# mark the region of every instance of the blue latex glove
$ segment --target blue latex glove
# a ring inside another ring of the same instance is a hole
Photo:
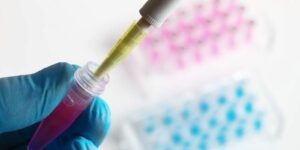
[[[25,149],[40,121],[50,114],[61,101],[72,81],[74,72],[79,67],[65,63],[58,63],[31,75],[20,76],[4,78],[0,79],[0,150],[11,149]],[[104,101],[97,97],[88,108],[88,109],[84,111],[71,127],[50,144],[48,145],[46,149],[53,150],[90,150],[97,149],[105,137],[110,126],[110,112],[108,106]]]

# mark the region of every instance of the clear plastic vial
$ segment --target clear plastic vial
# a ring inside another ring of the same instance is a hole
[[[92,62],[89,62],[84,66],[76,71],[74,75],[74,79],[67,93],[61,102],[49,116],[41,122],[30,142],[28,146],[28,150],[40,150],[47,146],[47,145],[61,134],[72,125],[72,124],[81,113],[87,108],[94,98],[94,97],[99,95],[104,92],[105,87],[109,80],[109,76],[105,75],[99,78],[94,76],[94,73],[98,65]]]

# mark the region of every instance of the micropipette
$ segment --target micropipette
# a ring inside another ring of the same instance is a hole
[[[140,43],[147,33],[148,30],[151,26],[158,27],[165,21],[170,14],[178,5],[180,0],[148,0],[144,6],[139,10],[142,17],[138,22],[133,24],[123,36],[112,49],[109,54],[97,70],[96,67],[97,65],[93,63],[89,63],[85,66],[77,71],[74,76],[74,81],[62,101],[52,113],[45,119],[41,122],[30,142],[28,146],[28,150],[40,150],[44,148],[52,141],[69,128],[76,119],[89,105],[92,101],[94,97],[102,93],[108,81],[108,78],[106,74],[107,71],[122,60],[126,56]]]

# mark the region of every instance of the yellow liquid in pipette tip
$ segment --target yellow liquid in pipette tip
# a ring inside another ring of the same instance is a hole
[[[144,38],[146,36],[148,27],[150,27],[150,24],[147,25],[140,20],[137,24],[137,22],[134,22],[121,38],[114,46],[111,50],[106,58],[97,70],[96,69],[95,76],[100,77],[104,74],[111,68],[118,63],[134,49]]]

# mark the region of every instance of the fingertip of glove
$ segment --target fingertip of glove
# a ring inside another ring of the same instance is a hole
[[[65,82],[69,83],[73,77],[75,72],[79,67],[78,65],[73,65],[66,62],[61,62],[54,64],[43,69],[32,75],[30,76],[38,83],[42,83],[46,81],[51,80],[52,82],[56,82],[60,84]]]
[[[98,146],[102,143],[108,132],[110,128],[111,122],[111,113],[108,105],[105,101],[98,97],[96,97],[91,104],[81,115],[72,128],[69,132],[69,134],[72,133],[76,133],[88,139],[93,142],[96,146]]]
[[[49,148],[47,149],[56,149],[58,148],[68,150],[96,150],[98,149],[96,145],[94,145],[94,143],[88,139],[85,138],[81,136],[77,136],[79,137],[74,137],[65,143],[61,143],[58,145],[49,145]],[[54,148],[55,147],[57,148]]]
[[[92,114],[95,114],[100,115],[94,118],[101,118],[102,122],[106,124],[106,126],[110,127],[111,117],[111,113],[110,108],[106,101],[105,101],[99,97],[95,97],[95,98],[93,102],[91,110],[95,113]]]
[[[61,72],[62,73],[70,74],[73,75],[75,71],[79,68],[79,65],[67,63],[68,62],[61,62],[57,63],[47,68],[51,70],[52,70],[52,68]]]

